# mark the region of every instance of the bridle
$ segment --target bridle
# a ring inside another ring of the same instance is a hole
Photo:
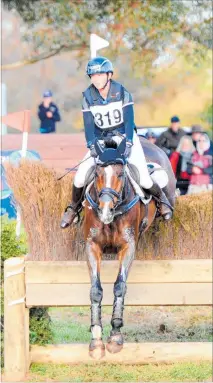
[[[95,175],[94,186],[98,201],[102,196],[107,195],[113,202],[113,206],[114,212],[123,202],[123,193],[126,182],[126,173],[124,168],[123,171],[116,177],[121,178],[122,178],[122,186],[120,192],[118,192],[115,190],[109,187],[103,187],[99,192],[97,189],[97,182],[98,175],[97,171],[95,171]],[[115,204],[114,197],[118,200],[116,202]],[[96,167],[98,166],[97,164]]]
[[[99,165],[96,165],[94,181],[93,185],[95,190],[96,198],[97,202],[102,196],[107,195],[113,202],[113,213],[114,217],[121,215],[125,213],[131,209],[140,199],[139,195],[135,195],[133,199],[128,202],[127,202],[130,196],[130,187],[125,169],[123,169],[122,173],[117,177],[122,177],[122,186],[120,192],[108,187],[104,187],[99,191],[98,192],[97,185],[97,177],[98,179],[97,166]],[[95,212],[97,213],[100,211],[98,203],[94,201],[94,200],[91,196],[89,191],[87,191],[85,196],[87,200]],[[117,198],[116,204],[113,198]]]

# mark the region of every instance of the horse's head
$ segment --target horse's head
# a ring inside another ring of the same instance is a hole
[[[113,221],[116,207],[122,202],[122,194],[125,180],[124,165],[120,164],[111,164],[113,165],[101,166],[97,165],[96,172],[96,190],[98,197],[98,215],[100,220],[105,224],[109,224]]]
[[[118,146],[113,140],[109,140],[105,142],[104,149],[97,145],[96,149],[99,155],[99,161],[100,161],[97,165],[96,169],[95,186],[98,199],[98,215],[100,220],[105,224],[109,224],[113,221],[115,214],[115,210],[118,205],[122,203],[122,195],[125,182],[125,171],[124,167],[125,163],[125,159],[123,154],[125,149],[126,143],[124,139]]]

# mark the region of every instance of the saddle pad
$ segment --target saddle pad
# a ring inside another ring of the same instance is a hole
[[[145,194],[144,192],[139,185],[133,178],[130,173],[130,171],[128,167],[126,167],[126,170],[128,178],[132,186],[136,193],[140,198],[141,200],[144,204],[148,204],[150,201],[152,197],[151,194],[147,199]]]
[[[167,185],[169,180],[166,171],[158,164],[153,162],[149,162],[148,164],[147,162],[147,168],[148,166],[149,173],[154,182],[155,182],[162,188],[163,188]]]

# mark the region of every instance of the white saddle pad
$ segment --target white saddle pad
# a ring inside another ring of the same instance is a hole
[[[163,188],[167,185],[169,180],[166,172],[159,164],[152,162],[148,163],[147,164],[147,165],[150,175],[154,182],[155,182],[162,188]]]

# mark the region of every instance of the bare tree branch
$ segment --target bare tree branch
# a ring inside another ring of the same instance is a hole
[[[34,57],[19,61],[9,64],[5,64],[1,65],[1,70],[10,70],[18,68],[31,64],[37,63],[37,62],[45,60],[61,53],[64,52],[72,50],[79,50],[85,48],[85,49],[89,47],[88,45],[84,44],[80,45],[73,45],[67,46],[69,45],[63,45],[58,48],[58,49],[43,53]]]

